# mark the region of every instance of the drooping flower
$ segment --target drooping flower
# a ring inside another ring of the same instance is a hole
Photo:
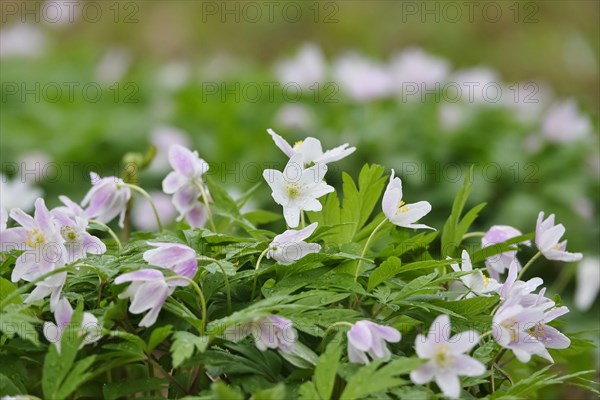
[[[369,364],[369,357],[373,360],[381,359],[385,360],[389,358],[391,354],[385,342],[396,343],[400,341],[401,335],[399,331],[391,327],[377,324],[367,320],[362,320],[355,323],[347,333],[348,345],[348,355],[349,361],[354,363]]]
[[[292,229],[299,225],[301,211],[319,211],[323,208],[321,204],[317,199],[326,194],[334,191],[334,188],[326,184],[323,180],[328,167],[324,164],[317,164],[305,170],[301,154],[294,154],[290,159],[283,172],[271,169],[263,170],[263,176],[271,188],[273,197],[276,203],[283,206],[284,217],[287,223]]]
[[[178,221],[182,219],[198,205],[198,198],[202,195],[201,187],[205,189],[205,184],[203,180],[203,176],[209,169],[209,165],[202,159],[198,155],[196,151],[193,152],[183,146],[177,144],[172,146],[169,151],[169,162],[174,171],[169,173],[162,183],[163,191],[167,194],[173,194],[172,202],[179,213]]]
[[[318,223],[314,223],[301,230],[287,230],[283,233],[275,237],[269,246],[269,250],[267,253],[267,258],[271,258],[283,265],[289,265],[309,254],[318,253],[322,247],[318,244],[314,243],[306,243],[304,240],[311,236],[314,232],[318,225]]]
[[[582,311],[588,310],[592,305],[600,289],[600,258],[596,257],[588,257],[586,256],[578,266],[577,275],[575,295],[575,304],[578,309]]]
[[[305,43],[298,51],[297,55],[293,58],[280,61],[276,66],[276,72],[279,82],[283,85],[292,85],[297,86],[302,89],[311,89],[313,85],[321,83],[324,80],[326,67],[324,57],[320,49],[316,45],[309,43]]]
[[[17,282],[22,279],[30,282],[40,276],[64,265],[67,259],[67,251],[64,245],[64,240],[42,198],[38,198],[35,203],[35,213],[33,218],[20,209],[11,210],[10,217],[22,226],[8,229],[2,234],[2,249],[11,246],[24,251],[17,259],[11,277],[12,282]],[[9,238],[13,243],[3,243]]]
[[[559,241],[566,231],[562,224],[555,225],[555,217],[553,213],[544,221],[544,212],[540,212],[537,219],[535,242],[540,252],[549,260],[555,260],[568,262],[582,260],[582,253],[571,253],[566,251],[567,241],[559,242]]]
[[[84,198],[81,204],[85,208],[85,216],[88,218],[94,218],[103,223],[108,223],[119,215],[119,226],[123,228],[127,205],[131,197],[131,189],[124,185],[123,179],[115,177],[110,177],[100,178],[98,174],[90,172],[92,186]]]
[[[266,130],[271,136],[278,147],[290,158],[298,154],[302,155],[303,165],[322,164],[328,164],[342,159],[353,153],[356,149],[355,147],[351,147],[346,143],[327,151],[323,152],[321,143],[317,138],[309,137],[302,141],[297,142],[293,147],[283,138],[271,129]]]
[[[476,296],[488,296],[497,291],[502,286],[495,279],[489,278],[482,273],[480,269],[473,270],[470,257],[467,251],[463,249],[462,254],[462,263],[460,266],[457,264],[450,264],[451,268],[456,272],[471,272],[471,273],[460,278],[462,283],[470,292],[464,297],[469,298]]]
[[[75,328],[70,326],[74,311],[70,304],[66,298],[61,298],[54,312],[55,323],[49,322],[45,322],[43,328],[43,333],[46,339],[55,345],[59,354],[61,350],[61,340],[66,330]],[[81,346],[98,341],[101,337],[101,328],[96,317],[92,314],[88,312],[83,312],[81,325],[77,328],[84,332],[85,336]],[[73,334],[69,332],[66,334]]]
[[[508,251],[488,257],[485,262],[486,266],[491,277],[495,279],[499,279],[499,274],[503,274],[509,267],[514,260],[518,266],[518,271],[520,271],[521,267],[516,257],[517,253],[517,244],[509,246],[515,250]],[[486,232],[481,241],[483,248],[496,244],[504,242],[511,239],[523,235],[520,231],[510,226],[504,225],[494,225]],[[530,245],[530,241],[526,241],[522,243],[528,246]]]
[[[142,269],[133,272],[122,274],[115,279],[115,284],[119,284],[131,282],[125,291],[119,294],[119,298],[131,298],[131,303],[129,307],[129,312],[136,314],[140,314],[146,311],[149,311],[140,321],[139,326],[150,327],[155,323],[164,303],[168,297],[173,291],[178,282],[172,281],[167,282],[162,272],[152,269]]]
[[[485,373],[486,368],[482,363],[466,354],[479,342],[479,334],[475,331],[465,331],[450,337],[450,318],[446,315],[440,315],[434,321],[426,337],[420,333],[416,338],[415,347],[418,357],[430,360],[409,375],[414,384],[426,384],[433,379],[447,397],[456,398],[460,397],[461,387],[459,376],[479,376]]]
[[[24,303],[30,303],[44,298],[50,295],[50,309],[54,310],[58,303],[67,277],[67,272],[60,272],[62,273],[55,274],[48,277],[42,281],[36,283],[35,288],[24,301]]]
[[[26,211],[32,210],[36,199],[42,196],[42,190],[32,185],[27,181],[21,178],[17,178],[10,180],[4,174],[0,173],[0,207],[10,211],[13,208],[20,208]]]
[[[264,317],[256,318],[246,323],[233,325],[227,328],[224,333],[226,339],[236,342],[241,340],[249,335],[253,337],[257,348],[262,351],[269,349],[278,349],[286,353],[291,353],[294,349],[297,338],[297,334],[292,325],[292,321],[282,317],[274,315],[270,315]]]
[[[172,270],[176,274],[193,280],[198,268],[196,251],[186,245],[175,243],[164,243],[148,242],[148,244],[157,248],[145,251],[142,258],[150,264],[158,267]],[[181,280],[183,286],[187,285],[187,281]]]
[[[423,224],[414,224],[431,211],[431,204],[426,201],[422,201],[412,204],[406,204],[402,199],[403,195],[401,178],[395,176],[395,171],[392,169],[390,180],[383,197],[382,204],[383,211],[387,218],[395,225],[408,228],[420,229],[424,228],[429,229],[435,229]]]

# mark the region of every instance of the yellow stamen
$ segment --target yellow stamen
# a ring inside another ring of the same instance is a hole
[[[302,145],[303,141],[301,140],[300,140],[296,142],[293,147],[295,150],[299,150],[297,149]]]
[[[286,187],[288,194],[290,198],[294,198],[298,196],[300,192],[298,185],[298,183],[288,183]]]
[[[440,367],[445,367],[452,363],[453,359],[452,355],[448,352],[448,345],[446,344],[440,344],[435,348],[434,353],[434,357],[436,364]]]
[[[398,202],[396,214],[409,212],[408,211],[409,209],[409,206],[404,204],[406,203],[405,202],[401,200]]]
[[[42,233],[37,229],[32,229],[34,230],[27,231],[27,242],[26,240],[27,245],[31,248],[36,248],[41,245],[45,243],[45,239]]]

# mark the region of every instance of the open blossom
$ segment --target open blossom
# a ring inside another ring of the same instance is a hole
[[[277,146],[290,158],[298,154],[302,155],[303,165],[320,164],[326,164],[337,161],[344,158],[353,153],[356,149],[355,147],[351,147],[346,143],[327,151],[323,152],[321,143],[318,139],[311,137],[306,138],[305,140],[296,142],[294,146],[292,146],[283,138],[271,129],[267,129]]]
[[[482,273],[480,269],[473,270],[470,257],[467,251],[463,249],[462,254],[462,263],[460,266],[457,264],[451,264],[451,268],[456,272],[469,272],[471,273],[460,278],[462,283],[469,291],[466,298],[477,296],[488,296],[492,293],[494,293],[502,286],[495,279],[489,278]]]
[[[183,146],[177,144],[172,146],[169,151],[169,162],[174,171],[169,173],[162,183],[163,191],[167,194],[173,194],[172,203],[180,214],[178,220],[182,219],[189,213],[195,209],[199,202],[198,199],[202,194],[201,187],[204,188],[203,176],[209,169],[209,165],[202,159],[198,155],[196,151],[193,152]]]
[[[130,188],[126,187],[122,179],[115,177],[109,177],[101,178],[95,172],[90,173],[93,187],[88,192],[81,203],[83,207],[87,207],[84,214],[88,218],[94,218],[101,222],[106,223],[112,221],[115,217],[119,216],[119,226],[123,228],[127,205],[131,197],[131,192]]]
[[[269,246],[269,250],[267,254],[267,258],[271,258],[283,265],[289,265],[309,254],[320,252],[321,247],[319,244],[313,243],[306,243],[304,240],[311,236],[314,232],[318,225],[318,223],[314,223],[301,230],[288,230],[281,234],[275,237]]]
[[[286,353],[291,353],[294,349],[297,338],[297,334],[293,328],[292,321],[282,317],[274,315],[270,315],[264,317],[256,318],[244,324],[237,324],[226,329],[224,335],[226,339],[236,342],[241,340],[249,335],[253,337],[257,348],[262,351],[269,349],[278,349]]]
[[[66,263],[72,263],[78,260],[86,257],[87,253],[99,255],[106,252],[106,246],[100,239],[87,232],[88,220],[71,212],[70,208],[66,207],[52,210],[51,213],[64,241],[64,245],[67,251],[66,258]]]
[[[408,228],[420,229],[422,228],[435,229],[423,224],[414,224],[431,211],[431,207],[430,203],[426,201],[422,201],[412,204],[406,204],[402,199],[403,195],[401,178],[395,177],[395,171],[392,169],[390,180],[383,197],[382,204],[383,211],[387,218],[395,225]]]
[[[434,380],[446,396],[457,399],[460,395],[461,387],[459,376],[479,376],[485,373],[486,368],[482,363],[466,354],[479,342],[479,334],[474,331],[467,331],[459,333],[450,338],[450,318],[446,315],[439,315],[432,324],[427,337],[419,333],[415,342],[415,349],[418,357],[430,360],[409,375],[414,384],[425,384]]]
[[[565,227],[561,224],[555,225],[555,217],[553,213],[544,221],[544,212],[540,212],[537,219],[535,242],[540,252],[549,260],[555,260],[568,262],[582,260],[582,253],[571,253],[566,251],[567,242],[566,240],[559,243],[559,241],[565,233]]]
[[[171,243],[156,243],[148,242],[149,245],[156,247],[155,249],[147,250],[143,255],[144,260],[150,264],[158,267],[172,270],[175,274],[193,279],[198,269],[196,252],[191,248],[183,244]],[[184,280],[178,280],[185,287],[188,283]]]
[[[131,298],[131,303],[128,311],[134,314],[139,314],[148,311],[146,315],[140,320],[139,326],[148,327],[152,326],[156,321],[161,309],[169,295],[173,293],[175,286],[178,286],[176,281],[171,281],[167,282],[162,272],[152,269],[143,269],[123,274],[117,277],[114,282],[118,285],[127,282],[132,282],[119,296],[119,298]]]
[[[399,342],[401,338],[400,332],[391,327],[380,325],[367,320],[362,320],[355,323],[347,333],[348,345],[348,357],[350,362],[356,363],[369,364],[369,357],[373,360],[381,359],[386,360],[392,355],[386,345],[386,342],[393,343]]]
[[[11,276],[12,282],[17,282],[22,279],[31,281],[44,274],[61,267],[65,264],[67,252],[64,246],[64,240],[49,211],[46,207],[43,199],[39,198],[35,203],[35,213],[33,218],[20,209],[11,210],[10,217],[22,226],[8,229],[2,234],[2,248],[12,247],[24,251],[17,259]],[[3,243],[10,238],[14,243]]]
[[[334,191],[334,188],[326,184],[323,180],[328,167],[324,164],[317,164],[305,170],[301,154],[294,154],[287,164],[283,172],[271,169],[263,170],[263,176],[272,190],[272,196],[276,203],[283,206],[284,217],[287,223],[292,229],[299,225],[301,211],[321,211],[322,205],[317,199],[326,194]]]
[[[493,278],[498,279],[500,274],[504,273],[509,267],[513,261],[517,263],[518,267],[518,271],[520,271],[521,267],[516,257],[517,253],[517,244],[509,246],[515,250],[508,251],[488,257],[485,262],[488,271]],[[481,240],[483,248],[496,244],[501,243],[522,235],[520,231],[510,226],[504,225],[493,225],[486,233]],[[528,246],[531,244],[529,240],[522,243]]]
[[[577,275],[575,297],[575,304],[578,309],[584,311],[588,310],[592,305],[600,289],[600,258],[596,257],[588,257],[586,256],[578,266]]]
[[[44,322],[43,333],[46,339],[55,345],[59,354],[61,349],[61,340],[63,335],[67,329],[71,329],[70,325],[74,311],[70,304],[66,298],[62,298],[54,311],[55,320],[56,324],[51,322]],[[92,343],[98,341],[101,337],[101,328],[96,317],[88,312],[84,312],[82,316],[82,320],[80,328],[85,334],[84,340],[81,345]],[[67,332],[68,335],[73,333]]]

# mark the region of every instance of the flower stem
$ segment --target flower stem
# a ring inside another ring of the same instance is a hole
[[[189,278],[178,275],[173,276],[169,276],[164,280],[167,281],[178,279],[182,279],[190,283],[196,292],[200,300],[201,305],[202,319],[202,323],[199,330],[200,335],[203,336],[205,332],[205,328],[207,324],[207,311],[206,302],[202,291],[196,282]]]
[[[202,184],[195,183],[196,187],[200,190],[202,199],[207,210],[209,221],[211,228],[214,233],[217,233],[209,203],[207,194]]]
[[[350,323],[345,321],[339,321],[330,325],[325,331],[323,336],[322,341],[324,341],[328,334],[332,331],[334,327],[341,326],[347,326],[351,328],[354,325]]]
[[[66,267],[60,268],[49,272],[22,286],[21,286],[12,292],[7,296],[0,303],[0,310],[4,308],[13,299],[26,291],[37,283],[42,281],[49,277],[59,273],[65,272],[71,269],[71,265]]]
[[[355,270],[354,279],[355,283],[357,281],[361,265],[364,257],[367,251],[372,240],[375,235],[383,225],[387,222],[387,218],[385,218],[380,224],[376,226],[368,238],[366,242],[361,255],[361,259],[358,262]]]
[[[520,272],[517,279],[521,279],[527,269],[532,265],[535,260],[541,256],[541,252],[539,250],[525,265]]]
[[[467,239],[475,237],[481,237],[485,236],[486,233],[484,232],[469,232],[471,233],[467,233],[462,237],[461,241]]]
[[[154,202],[151,197],[145,190],[138,186],[133,184],[127,183],[123,184],[129,188],[139,193],[145,197],[149,202],[153,210],[157,223],[158,228],[161,233],[163,231],[163,227],[156,207]]]
[[[123,248],[122,245],[118,237],[112,229],[110,228],[105,224],[97,220],[93,219],[92,218],[89,222],[100,226],[106,229],[106,230],[112,238],[116,243],[120,252]]]
[[[306,224],[305,222],[305,218],[304,211],[300,211],[301,225],[302,230],[304,227],[305,229]]]
[[[217,265],[220,269],[224,277],[224,283],[226,288],[227,308],[229,315],[232,311],[231,293],[229,280],[224,268],[223,267],[219,260],[209,257],[202,256],[197,258],[199,262],[200,261],[208,261],[216,263]]]
[[[258,259],[255,267],[255,271],[251,295],[251,300],[254,299],[255,291],[256,291],[256,287],[258,272],[260,265],[261,262],[264,256],[267,254],[271,247],[267,247],[260,255]]]

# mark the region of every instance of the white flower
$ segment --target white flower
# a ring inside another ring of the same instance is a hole
[[[277,204],[283,206],[284,217],[287,223],[292,229],[299,225],[301,211],[319,211],[323,208],[321,204],[317,199],[326,194],[334,191],[334,188],[326,184],[323,180],[328,167],[324,164],[317,164],[305,170],[301,154],[294,154],[290,159],[283,172],[271,169],[263,170],[263,176],[271,188],[273,198]]]
[[[406,204],[402,199],[403,195],[401,178],[395,177],[395,171],[392,169],[389,183],[384,194],[382,202],[382,209],[387,218],[394,224],[398,226],[417,229],[425,228],[428,229],[435,229],[426,225],[420,224],[414,224],[431,211],[431,207],[430,203],[426,201],[422,201],[412,204]]]
[[[541,130],[542,135],[551,142],[562,143],[566,143],[581,140],[586,138],[592,133],[592,126],[589,118],[579,113],[574,99],[570,99],[556,104],[548,110],[543,120]]]
[[[485,263],[491,277],[498,279],[500,274],[504,273],[506,269],[508,269],[513,261],[516,262],[518,271],[522,268],[516,256],[517,254],[517,244],[509,246],[515,250],[508,251],[488,257],[486,259]],[[510,226],[504,225],[493,225],[482,238],[481,242],[483,248],[496,244],[501,243],[522,235],[520,231]],[[530,246],[530,241],[524,241],[523,244]]]
[[[278,111],[275,117],[275,121],[277,125],[287,129],[300,129],[305,130],[314,125],[315,116],[311,109],[301,104],[284,104]]]
[[[0,207],[9,210],[16,208],[20,208],[26,211],[30,211],[33,207],[36,199],[42,196],[42,191],[38,188],[23,180],[17,179],[10,180],[5,175],[0,173]]]
[[[494,279],[489,278],[482,273],[480,269],[473,270],[469,254],[466,250],[462,250],[462,265],[455,264],[451,264],[451,268],[456,272],[471,272],[470,274],[462,276],[460,279],[464,285],[471,292],[465,297],[468,298],[475,296],[488,296],[492,293],[495,293],[502,285],[500,284]]]
[[[59,302],[54,312],[56,324],[51,322],[44,322],[43,333],[48,341],[55,344],[58,352],[60,353],[61,349],[60,343],[66,329],[74,329],[70,326],[73,313],[73,309],[66,298],[62,298]],[[98,341],[101,337],[101,328],[96,317],[88,312],[83,312],[82,321],[79,328],[85,333],[84,340],[81,345],[88,344]],[[74,332],[66,332],[69,336]]]
[[[320,244],[312,243],[306,243],[304,240],[311,236],[319,224],[314,223],[301,230],[288,230],[281,234],[276,236],[270,244],[267,254],[267,258],[271,258],[283,265],[289,265],[309,254],[319,252],[321,248]]]
[[[568,262],[581,260],[582,256],[582,253],[570,253],[566,251],[567,241],[559,242],[565,232],[565,228],[562,224],[554,225],[555,217],[553,213],[544,221],[544,212],[540,212],[537,219],[535,242],[540,252],[549,260],[555,260]]]
[[[104,55],[96,67],[95,72],[95,78],[102,83],[108,85],[112,85],[116,82],[121,81],[131,64],[133,57],[131,53],[128,49],[121,47],[116,47],[108,50]]]
[[[95,173],[91,171],[90,176],[93,187],[88,192],[81,203],[83,207],[87,207],[84,214],[88,218],[95,218],[101,222],[108,223],[119,215],[119,226],[123,227],[128,203],[131,197],[131,189],[125,186],[122,179],[115,177],[109,177],[101,178]]]
[[[582,311],[585,311],[589,309],[593,303],[600,289],[600,258],[596,257],[585,257],[578,266],[577,275],[577,282],[575,294],[575,304],[578,309]]]
[[[415,384],[424,384],[434,380],[446,396],[457,399],[460,395],[461,387],[459,376],[479,376],[485,374],[486,368],[482,363],[466,354],[479,343],[479,334],[474,331],[464,331],[450,338],[450,318],[446,315],[439,315],[432,324],[427,336],[418,334],[415,343],[415,349],[418,357],[430,360],[418,369],[411,372],[410,377]]]
[[[471,104],[495,106],[494,105],[503,105],[502,97],[505,89],[498,77],[496,71],[485,67],[476,67],[459,71],[448,80],[460,86],[461,100],[466,103]]]
[[[342,91],[353,100],[361,102],[387,97],[392,93],[393,86],[392,85],[393,80],[387,68],[363,57],[357,54],[348,54],[336,60],[332,72],[334,80],[338,83]]]
[[[353,153],[357,149],[353,147],[348,148],[349,145],[346,143],[327,151],[323,152],[321,143],[318,139],[311,137],[306,138],[305,140],[296,142],[293,147],[283,138],[271,129],[266,130],[271,136],[278,147],[290,158],[295,155],[302,155],[303,165],[320,164],[328,164],[342,159]]]
[[[0,30],[0,58],[20,57],[27,58],[34,58],[40,56],[44,51],[46,47],[46,38],[41,30],[37,25],[25,23],[17,23],[13,25]]]
[[[423,85],[428,90],[435,89],[435,85],[439,83],[440,89],[442,84],[445,80],[449,71],[449,65],[446,60],[428,54],[419,48],[409,48],[394,56],[391,62],[390,67],[396,89],[401,92],[408,84],[416,85],[419,91]]]
[[[369,357],[374,360],[380,359],[387,360],[392,355],[387,347],[385,342],[394,343],[400,342],[401,336],[400,332],[394,328],[377,324],[367,320],[362,320],[355,323],[347,333],[348,347],[348,355],[349,361],[354,363],[369,364]]]
[[[308,89],[324,80],[326,67],[325,60],[321,51],[315,44],[304,44],[299,50],[295,58],[284,60],[280,62],[276,65],[276,74],[281,85],[296,85],[303,89]]]

